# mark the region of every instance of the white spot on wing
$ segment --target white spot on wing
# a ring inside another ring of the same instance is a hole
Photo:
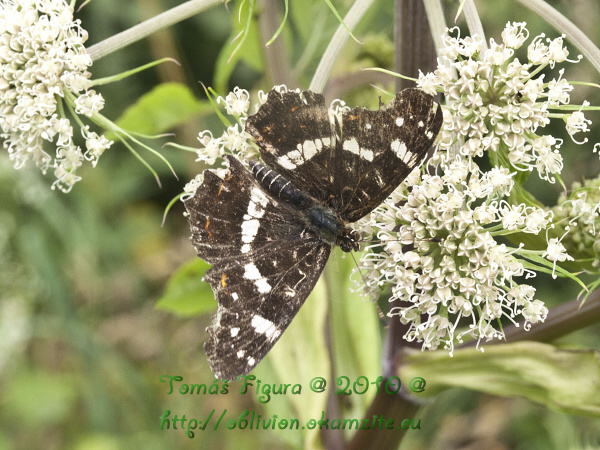
[[[401,127],[404,123],[404,118],[402,117],[398,117],[397,119],[396,117],[396,122],[395,122],[398,127]]]
[[[240,328],[234,327],[236,328],[231,328],[230,332],[232,337],[236,337],[238,334],[240,330]]]
[[[248,360],[248,364],[249,366],[253,366],[255,363],[255,359],[251,357],[249,357]]]
[[[254,263],[249,263],[244,266],[245,271],[244,278],[248,280],[254,280],[258,292],[263,294],[271,291],[271,286],[266,279],[266,278],[261,275],[258,269]]]
[[[245,279],[252,280],[256,280],[262,278],[262,276],[254,263],[249,263],[244,266],[245,271],[244,276]]]
[[[305,160],[309,160],[317,154],[317,149],[316,145],[314,141],[313,141],[308,140],[304,142],[303,147],[304,155],[303,155]]]
[[[239,297],[237,293],[235,292],[234,291],[231,295],[231,297],[232,297],[234,301],[238,300]]]
[[[243,350],[241,350],[237,352],[236,356],[241,359],[245,354],[245,351]]]
[[[242,224],[241,229],[242,227],[242,242],[247,243],[252,243],[258,231],[259,226],[259,222],[256,218],[251,220],[245,220]]]
[[[428,139],[432,139],[433,135],[434,134],[430,131],[427,131],[426,134],[426,136]]]
[[[361,148],[360,147],[356,139],[352,138],[343,142],[343,149],[357,155],[366,160],[371,161],[373,160],[373,151],[369,149]]]
[[[397,139],[392,142],[390,146],[392,150],[396,155],[400,159],[404,162],[407,163],[410,161],[414,154],[408,150],[405,143]]]
[[[254,187],[251,192],[251,200],[261,205],[263,208],[267,206],[268,202],[268,199],[264,193],[258,188]]]
[[[366,149],[361,149],[360,154],[360,156],[364,159],[368,161],[373,161],[373,151]]]
[[[418,123],[418,127],[423,127],[424,125],[424,123],[421,119]]]
[[[242,230],[242,242],[245,244],[249,244],[253,242],[260,226],[258,219],[263,217],[265,213],[265,208],[268,204],[268,200],[265,194],[259,188],[253,188],[251,192],[251,197],[248,206],[248,212],[243,217],[243,222],[241,226]],[[245,245],[241,249],[242,253],[247,253],[251,249],[249,245]]]
[[[271,291],[271,285],[267,282],[266,278],[259,278],[255,283],[256,286],[260,294],[261,293],[267,293]]]
[[[371,124],[367,123],[366,125],[365,123],[365,127],[368,131],[369,130],[372,128]]]
[[[297,166],[289,159],[287,155],[284,155],[279,157],[277,161],[278,161],[279,165],[289,170],[294,170]]]
[[[359,155],[359,145],[356,139],[352,138],[343,142],[343,149],[357,155]]]
[[[274,323],[270,321],[259,315],[255,315],[252,319],[251,323],[257,333],[263,334],[271,340],[276,339],[281,333],[281,332]]]

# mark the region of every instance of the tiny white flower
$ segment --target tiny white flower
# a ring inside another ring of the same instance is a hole
[[[184,187],[184,193],[181,197],[181,200],[184,201],[194,196],[197,189],[202,183],[204,179],[203,173],[201,173],[187,183]]]
[[[520,48],[523,44],[529,37],[529,32],[526,28],[526,22],[513,22],[512,24],[508,23],[502,33],[502,38],[504,43],[507,47],[515,49]]]
[[[549,311],[542,301],[538,300],[534,300],[533,302],[528,302],[522,312],[523,316],[527,322],[533,323],[544,322],[546,319]]]
[[[218,97],[217,102],[220,103],[224,103],[228,114],[236,116],[246,116],[250,105],[249,98],[249,94],[247,90],[235,87],[233,91],[228,94],[225,99]]]
[[[568,133],[571,137],[574,142],[581,144],[587,142],[587,137],[582,141],[578,141],[572,136],[579,132],[586,132],[590,131],[587,125],[591,124],[591,120],[586,119],[582,111],[581,110],[573,113],[566,118],[566,129]],[[589,106],[589,102],[584,101],[582,106]]]
[[[76,113],[85,115],[91,117],[93,113],[101,110],[104,106],[104,100],[101,94],[96,93],[94,90],[90,90],[85,93],[79,96],[75,101],[76,108],[75,109]]]
[[[197,157],[196,161],[200,161],[204,162],[209,165],[213,165],[216,161],[217,158],[222,156],[223,150],[223,141],[219,138],[213,138],[212,133],[208,130],[204,130],[206,131],[201,132],[198,138],[200,142],[204,147],[197,150]]]

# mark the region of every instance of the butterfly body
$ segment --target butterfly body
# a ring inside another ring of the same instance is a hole
[[[250,171],[235,157],[225,156],[230,171],[223,180],[210,171],[205,171],[204,180],[193,197],[185,202],[192,231],[192,241],[199,256],[214,266],[203,277],[212,287],[219,306],[205,346],[209,364],[218,379],[233,379],[250,371],[266,354],[285,330],[317,282],[333,247],[337,245],[346,252],[359,249],[359,233],[349,225],[376,208],[422,160],[435,139],[442,122],[441,110],[429,95],[415,89],[400,92],[388,107],[381,105],[379,111],[356,108],[331,119],[321,95],[309,91],[281,93],[273,90],[257,113],[246,120],[246,128],[259,146],[263,163],[249,161]]]
[[[280,199],[295,207],[303,216],[306,228],[311,230],[323,241],[333,246],[338,245],[345,251],[358,250],[357,233],[349,227],[335,210],[321,202],[295,186],[292,182],[277,172],[258,162],[251,160],[249,165],[255,177],[267,190]]]

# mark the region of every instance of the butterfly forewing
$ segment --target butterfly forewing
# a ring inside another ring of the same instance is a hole
[[[354,222],[370,212],[385,200],[392,192],[424,158],[431,147],[440,129],[443,117],[441,109],[429,95],[418,89],[406,89],[396,95],[388,106],[381,105],[377,112],[358,107],[343,114],[341,138],[338,142],[333,166],[334,180],[331,189],[336,195],[342,217],[349,222]]]
[[[377,112],[358,107],[343,114],[341,125],[330,116],[322,96],[309,91],[281,93],[270,91],[267,101],[255,115],[249,117],[245,128],[255,139],[260,148],[260,153],[265,163],[312,194],[316,198],[336,208],[344,220],[354,222],[367,214],[380,204],[423,159],[434,142],[442,123],[442,112],[431,96],[418,89],[406,89],[396,95],[389,106],[381,105]]]
[[[297,313],[317,281],[330,253],[330,246],[316,238],[314,234],[305,229],[298,212],[263,189],[251,173],[235,158],[227,156],[230,166],[229,172],[223,180],[208,170],[194,197],[186,201],[192,232],[192,241],[199,256],[214,265],[205,275],[204,280],[210,283],[218,303],[218,309],[212,325],[208,328],[209,338],[205,345],[210,367],[219,379],[233,379],[239,375],[248,373],[265,355],[278,339]]]
[[[280,93],[275,90],[271,90],[266,101],[255,115],[249,116],[244,129],[251,134],[260,148],[261,157],[265,163],[299,187],[303,188],[315,198],[324,200],[331,192],[331,162],[336,141],[335,128],[330,120],[323,95],[309,91]]]

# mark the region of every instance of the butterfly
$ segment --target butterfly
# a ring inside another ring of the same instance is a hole
[[[383,202],[389,195],[423,159],[434,142],[442,123],[442,110],[431,96],[418,89],[404,89],[386,106],[381,103],[377,112],[358,107],[338,115],[329,113],[323,95],[309,91],[269,92],[266,101],[255,114],[247,118],[245,129],[258,145],[262,162],[249,160],[249,169],[234,156],[224,156],[229,169],[223,179],[208,169],[194,196],[185,201],[192,234],[191,239],[199,257],[212,264],[203,279],[211,285],[219,308],[207,330],[209,337],[204,346],[210,367],[217,378],[232,380],[251,371],[270,350],[291,322],[316,284],[333,247],[337,245],[345,252],[359,249],[360,235],[348,225],[365,216]]]

